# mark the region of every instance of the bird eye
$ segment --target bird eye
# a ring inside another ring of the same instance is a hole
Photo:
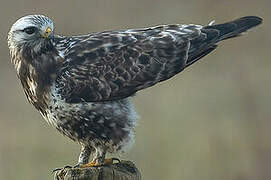
[[[36,31],[36,27],[27,27],[29,28],[25,28],[23,31],[28,34],[31,35],[32,34]]]

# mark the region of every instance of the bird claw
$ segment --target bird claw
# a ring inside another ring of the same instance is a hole
[[[99,163],[99,162],[96,158],[95,160],[90,162],[86,164],[82,164],[77,167],[81,168],[93,167],[97,167],[111,165],[115,162],[113,161],[118,161],[118,163],[122,162],[117,158],[110,158],[108,159],[104,159],[104,162],[103,163]]]
[[[52,173],[55,173],[61,170],[61,171],[67,168],[72,168],[72,166],[66,165],[65,167],[61,168],[56,168],[52,170]]]
[[[120,159],[116,158],[108,158],[110,159],[105,159],[103,165],[109,165],[114,164],[114,161],[118,161],[119,164],[121,162]]]
[[[95,160],[93,161],[92,161],[86,164],[82,164],[77,167],[82,168],[94,167],[98,167],[102,165],[100,164]]]
[[[73,166],[66,165],[65,167],[61,168],[56,168],[52,170],[52,173],[57,173],[59,171],[63,171],[68,168],[70,169],[71,168],[82,168],[95,167],[106,166],[114,164],[114,161],[118,161],[116,162],[121,163],[120,159],[116,158],[107,158],[109,159],[104,159],[104,162],[102,163],[98,163],[100,162],[96,159],[86,164],[76,164],[76,165],[72,167]]]

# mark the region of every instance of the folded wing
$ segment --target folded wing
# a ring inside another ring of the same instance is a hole
[[[144,29],[121,31],[116,31],[97,33],[88,36],[76,37],[71,48],[65,52],[65,62],[56,80],[56,85],[59,92],[69,103],[76,103],[82,101],[91,102],[117,100],[133,95],[137,91],[149,87],[159,82],[167,79],[182,71],[185,66],[190,40],[194,39],[200,35],[200,26],[169,25]]]
[[[216,43],[222,40],[236,36],[250,28],[260,24],[261,19],[256,17],[245,17],[228,23],[217,25],[212,25],[203,27],[198,25],[166,25],[143,29],[116,31],[111,31],[82,36],[72,37],[68,39],[66,43],[59,47],[64,53],[65,62],[56,80],[56,86],[59,94],[69,103],[88,102],[101,102],[105,101],[118,100],[132,95],[138,91],[170,78],[212,51],[217,47]]]

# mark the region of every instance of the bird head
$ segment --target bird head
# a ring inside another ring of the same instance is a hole
[[[37,45],[41,45],[44,41],[46,41],[50,40],[53,36],[54,30],[54,26],[53,21],[49,18],[43,15],[27,15],[17,20],[12,26],[8,34],[8,44],[10,49],[12,49],[20,47],[27,43],[28,45],[29,46],[34,48],[34,45],[39,46]]]

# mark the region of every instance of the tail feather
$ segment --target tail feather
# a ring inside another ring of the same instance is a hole
[[[188,55],[188,59],[186,63],[186,67],[190,66],[192,64],[211,52],[212,51],[217,47],[216,43],[223,40],[239,36],[244,32],[262,23],[262,19],[260,17],[252,16],[246,16],[226,23],[214,25],[210,25],[206,26],[201,29],[201,35],[197,38],[191,41],[190,49],[189,50]]]

